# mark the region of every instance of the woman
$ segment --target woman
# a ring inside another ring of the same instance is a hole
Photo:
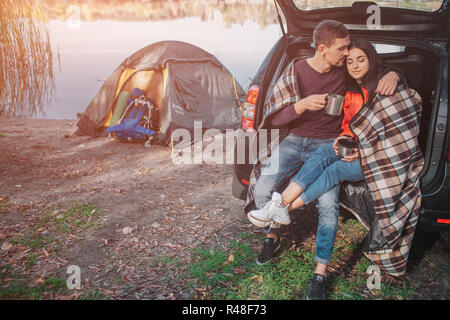
[[[248,213],[248,219],[258,227],[266,227],[274,221],[280,224],[290,224],[289,212],[316,199],[329,190],[343,181],[358,181],[364,179],[359,160],[359,155],[357,150],[351,155],[341,159],[338,155],[338,140],[345,138],[356,139],[349,126],[352,119],[367,101],[369,97],[375,90],[378,82],[382,75],[382,66],[376,51],[368,41],[360,39],[352,42],[349,47],[349,55],[346,62],[349,76],[344,106],[344,118],[342,124],[342,133],[333,143],[320,147],[308,160],[291,180],[290,184],[281,195],[275,191],[272,196],[272,200],[263,205],[259,210],[253,210]]]

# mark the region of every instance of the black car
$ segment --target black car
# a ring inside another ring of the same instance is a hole
[[[401,69],[404,73],[409,86],[417,91],[423,99],[423,105],[419,141],[425,161],[421,177],[422,207],[418,227],[425,231],[440,232],[448,246],[450,225],[450,110],[448,104],[448,78],[449,0],[412,2],[382,1],[379,6],[374,2],[363,2],[343,1],[336,4],[348,3],[349,7],[329,8],[313,7],[321,1],[314,2],[307,8],[309,1],[275,0],[283,35],[272,48],[263,62],[249,87],[244,107],[241,128],[249,135],[254,134],[262,120],[266,103],[272,93],[274,85],[292,58],[313,56],[312,35],[314,27],[323,19],[331,19],[343,22],[349,30],[351,39],[364,38],[370,41],[375,47],[386,65]],[[249,160],[248,150],[245,163],[240,164],[235,162],[233,169],[233,182],[232,191],[234,196],[241,199],[246,199],[250,175],[254,162]],[[399,8],[398,4],[410,7]],[[253,139],[246,139],[246,144]],[[246,150],[252,149],[247,145]]]

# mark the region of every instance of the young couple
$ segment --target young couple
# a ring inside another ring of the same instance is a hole
[[[316,268],[308,290],[307,299],[324,299],[326,295],[326,272],[334,244],[337,228],[339,184],[344,180],[357,181],[364,179],[358,159],[359,155],[357,150],[351,155],[341,159],[338,154],[338,140],[346,138],[357,140],[350,127],[350,122],[367,101],[372,94],[392,95],[395,91],[400,77],[393,71],[386,73],[372,45],[367,40],[357,40],[350,42],[348,31],[342,23],[330,19],[317,24],[313,34],[315,53],[311,58],[294,60],[287,68],[276,84],[274,92],[269,101],[268,112],[263,120],[273,127],[288,127],[289,135],[278,145],[277,159],[270,159],[262,168],[252,192],[256,209],[247,213],[248,219],[258,227],[265,228],[266,236],[262,250],[257,259],[257,264],[264,264],[270,261],[275,253],[280,247],[279,235],[272,222],[285,225],[290,223],[289,211],[318,199],[319,220],[316,238]],[[324,110],[327,94],[345,95],[344,109],[344,117],[328,115]],[[267,173],[273,161],[277,161],[278,170],[277,174]],[[292,177],[289,184],[284,190],[280,190],[288,177]]]

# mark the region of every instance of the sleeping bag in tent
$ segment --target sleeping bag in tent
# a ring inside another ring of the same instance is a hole
[[[214,56],[199,48],[187,43],[176,41],[163,41],[148,46],[134,53],[119,65],[108,78],[88,106],[77,123],[77,135],[99,136],[106,132],[106,129],[115,125],[121,110],[115,110],[120,99],[125,99],[126,95],[135,88],[141,89],[147,98],[152,99],[159,112],[159,127],[152,140],[165,145],[170,141],[171,133],[175,128],[184,128],[192,131],[194,127],[194,121],[202,121],[203,129],[214,128],[222,131],[239,128],[241,116],[240,100],[244,98],[245,94],[241,87],[230,73]]]

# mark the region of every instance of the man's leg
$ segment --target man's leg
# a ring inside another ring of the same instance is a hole
[[[256,208],[259,209],[266,203],[271,200],[273,192],[278,190],[278,188],[302,166],[302,156],[306,139],[298,137],[289,134],[278,146],[278,152],[274,152],[273,155],[278,155],[277,159],[271,158],[263,167],[259,178],[255,185],[253,194]],[[264,264],[270,261],[273,255],[280,247],[280,241],[276,229],[269,227],[263,229],[266,234],[263,247],[257,259],[257,264]],[[277,172],[272,172],[274,167],[278,168]],[[276,165],[272,161],[277,161]]]
[[[272,154],[272,156],[268,161],[261,169],[261,173],[254,187],[253,194],[256,209],[260,209],[265,203],[271,200],[273,192],[278,190],[279,186],[294,174],[302,166],[302,152],[305,139],[291,135],[288,135],[280,144]]]
[[[316,237],[316,255],[315,259],[317,263],[314,276],[310,284],[308,291],[307,299],[311,300],[316,299],[326,299],[326,273],[330,258],[334,245],[338,223],[339,205],[338,198],[340,189],[338,185],[318,198],[318,202],[317,207],[319,215],[319,219]]]
[[[338,198],[339,194],[340,186],[336,186],[318,198],[317,208],[319,215],[318,227],[316,235],[316,256],[315,260],[320,264],[324,265],[328,265],[333,248],[338,224],[339,206]]]
[[[335,140],[331,138],[323,140],[298,137],[290,134],[279,146],[280,151],[278,152],[279,170],[275,176],[267,175],[265,176],[261,175],[254,189],[255,203],[258,210],[263,204],[270,200],[273,192],[278,190],[279,187],[300,168],[303,162],[307,161],[310,156],[322,145],[331,143]],[[257,264],[263,264],[270,261],[274,252],[270,253],[272,249],[279,248],[279,237],[276,229],[267,226],[264,230],[266,234],[264,246],[257,260]],[[270,167],[270,161],[263,169],[262,174],[265,167]]]

